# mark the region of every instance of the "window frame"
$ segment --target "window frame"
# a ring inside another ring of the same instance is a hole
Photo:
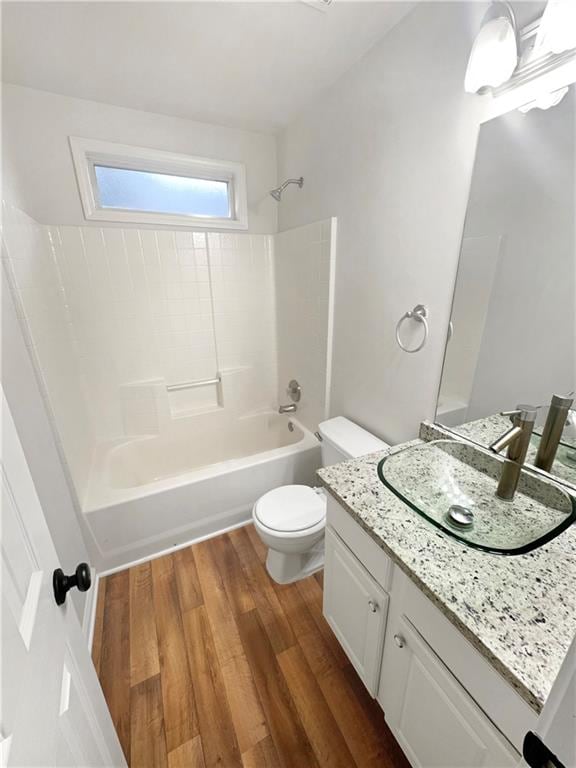
[[[225,229],[244,230],[248,228],[246,179],[246,170],[244,164],[236,162],[216,160],[103,141],[70,136],[69,141],[85,218],[91,221],[179,226],[204,229]],[[100,206],[99,193],[95,170],[96,165],[121,169],[157,173],[226,182],[228,186],[230,209],[230,217],[219,217],[133,210]]]

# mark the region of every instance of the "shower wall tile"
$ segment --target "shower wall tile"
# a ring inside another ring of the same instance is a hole
[[[312,431],[316,430],[319,422],[329,415],[328,395],[330,384],[332,333],[332,313],[335,248],[335,219],[329,219],[280,233],[276,238],[275,270],[279,398],[281,402],[290,402],[285,391],[289,381],[295,377],[302,387],[302,397],[298,407],[298,418]]]
[[[244,384],[252,393],[248,407],[252,409],[276,407],[277,372],[273,237],[269,236],[224,234],[210,233],[208,237],[211,281],[213,293],[215,330],[218,346],[218,356],[223,370],[245,369],[242,378]]]
[[[197,263],[203,265],[206,259],[205,237],[196,240],[197,248],[187,248],[195,243],[191,237],[183,239],[180,234],[168,231],[86,227],[58,227],[52,229],[57,263],[61,270],[63,291],[70,310],[71,322],[80,357],[80,365],[89,389],[98,441],[144,431],[144,425],[157,423],[151,404],[146,418],[143,403],[136,400],[130,405],[121,387],[134,383],[162,379],[168,382],[214,376],[217,367],[210,304],[195,287],[202,278],[195,277],[187,296],[183,296],[181,266],[194,270]],[[135,394],[138,388],[126,390]]]
[[[271,240],[267,236],[233,235],[229,237],[202,233],[90,227],[53,227],[50,231],[79,364],[86,386],[98,441],[157,431],[161,426],[157,411],[171,408],[174,416],[214,405],[214,393],[208,388],[164,397],[164,403],[135,397],[142,387],[159,380],[167,384],[183,381],[214,378],[219,371],[240,366],[249,369],[258,407],[270,407],[276,391],[276,366],[272,252]],[[245,408],[253,408],[254,396]]]

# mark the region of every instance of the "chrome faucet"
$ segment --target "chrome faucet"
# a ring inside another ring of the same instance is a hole
[[[280,414],[297,412],[297,404],[300,400],[302,391],[300,384],[293,378],[289,383],[286,392],[290,397],[293,402],[288,405],[280,405],[279,410]]]
[[[551,470],[565,427],[570,416],[570,410],[574,402],[573,392],[566,396],[557,395],[553,395],[544,428],[541,435],[538,449],[534,465],[538,468],[548,471]]]
[[[512,427],[491,444],[488,448],[496,453],[500,453],[503,449],[508,448],[507,457],[502,466],[502,471],[496,494],[500,498],[504,500],[512,500],[516,492],[523,464],[524,464],[537,414],[537,408],[530,405],[519,405],[516,410],[501,413],[502,416],[511,416]]]

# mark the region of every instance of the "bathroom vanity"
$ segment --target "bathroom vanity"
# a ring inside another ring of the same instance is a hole
[[[506,556],[476,550],[442,533],[402,502],[378,477],[377,466],[386,453],[378,453],[321,470],[319,475],[328,495],[324,589],[324,615],[368,690],[379,701],[388,724],[413,766],[457,766],[461,768],[517,766],[526,732],[533,730],[576,631],[576,528],[572,526],[529,554]],[[437,428],[424,424],[421,434],[427,440],[438,438]],[[398,445],[392,453],[406,448]]]

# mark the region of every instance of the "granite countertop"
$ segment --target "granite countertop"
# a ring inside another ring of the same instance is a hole
[[[495,555],[475,550],[443,534],[407,506],[382,484],[377,475],[377,464],[391,451],[384,451],[322,469],[318,473],[322,483],[372,538],[439,608],[536,712],[540,712],[547,699],[576,631],[576,526],[572,526],[546,545],[528,554],[515,556]],[[433,429],[421,432],[428,439],[438,438]],[[409,444],[391,449],[396,452]]]
[[[509,418],[500,414],[493,415],[450,428],[452,432],[481,445],[487,446],[495,440],[511,426]],[[561,460],[562,447],[560,448],[552,468],[551,473],[563,482],[576,486],[576,464],[566,462]],[[536,457],[538,446],[537,438],[533,436],[527,453],[526,464],[533,464]]]

